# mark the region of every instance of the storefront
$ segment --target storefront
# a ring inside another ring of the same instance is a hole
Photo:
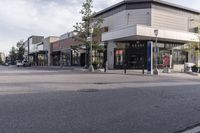
[[[62,51],[61,52],[61,62],[62,66],[71,66],[72,65],[71,60],[71,51],[69,48],[68,50]]]
[[[38,61],[37,65],[38,63],[38,66],[48,66],[48,51],[39,51],[37,54]]]
[[[52,53],[53,65],[60,66],[84,66],[85,64],[85,52],[86,50],[79,47],[78,47],[80,43],[76,41],[72,38],[73,36],[73,32],[69,33],[67,33],[63,35],[61,35],[60,40],[52,43]]]
[[[127,69],[146,69],[147,67],[147,41],[129,41],[125,42],[116,42],[116,46],[114,49],[114,68],[117,69],[124,69],[125,66],[125,64]],[[158,68],[162,69],[164,66],[164,60],[166,57],[167,56],[169,57],[170,63],[168,67],[173,68],[175,64],[176,65],[185,64],[183,63],[187,62],[187,53],[180,47],[184,45],[180,43],[159,42],[158,42],[157,47],[158,45]],[[154,44],[154,49],[155,47],[155,42]],[[155,59],[155,54],[153,58]]]
[[[60,66],[60,51],[56,51],[52,52],[51,57],[52,55],[52,65],[55,66]]]
[[[147,56],[147,42],[149,41],[154,42],[154,46],[157,39],[159,49],[157,50],[158,56],[158,67],[163,69],[164,60],[170,59],[168,64],[172,68],[179,67],[179,70],[185,69],[183,64],[187,61],[187,54],[179,47],[186,44],[195,42],[199,42],[199,40],[197,32],[199,28],[199,23],[195,22],[199,20],[200,12],[193,9],[187,8],[167,2],[154,0],[132,0],[120,2],[108,8],[101,11],[96,14],[96,18],[101,17],[103,18],[103,27],[107,27],[108,30],[102,34],[101,40],[107,45],[107,60],[109,69],[118,69],[123,68],[125,64],[128,68],[137,69],[146,68]],[[156,66],[155,59],[153,63],[151,57],[151,65]],[[153,50],[149,53],[155,53]],[[152,49],[152,42],[151,44],[150,44]]]
[[[128,69],[143,69],[146,65],[145,61],[146,59],[146,48],[145,41],[128,41],[126,42],[119,42],[116,44],[116,48],[114,50],[114,68],[117,69],[124,69],[125,66]]]
[[[32,67],[33,66],[37,66],[38,64],[38,60],[37,53],[32,53],[30,54],[29,55],[29,61]]]

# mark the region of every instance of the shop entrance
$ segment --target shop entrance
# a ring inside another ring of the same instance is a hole
[[[124,48],[115,48],[114,52],[115,54],[115,60],[114,64],[115,69],[146,69],[147,65],[147,48],[146,41],[135,41],[133,42],[127,42],[122,44],[124,44]]]
[[[134,43],[130,43],[129,46],[126,47],[125,52],[125,63],[126,69],[146,69],[146,65],[147,67],[146,63],[147,53],[146,55],[147,51],[146,45],[147,46],[144,42],[132,42]]]

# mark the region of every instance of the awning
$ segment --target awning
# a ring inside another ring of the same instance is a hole
[[[112,31],[105,33],[102,34],[102,41],[120,41],[139,40],[155,40],[155,37],[154,30],[157,29],[149,26],[141,25],[137,25],[133,26],[129,26],[122,28],[118,30]],[[181,31],[169,29],[164,29],[160,28],[159,31],[158,36],[158,40],[163,41],[175,42],[184,43],[193,42],[197,42],[199,41],[198,34],[194,33]]]

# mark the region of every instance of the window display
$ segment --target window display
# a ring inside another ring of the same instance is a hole
[[[115,65],[118,66],[123,66],[124,58],[124,50],[122,49],[118,50],[115,50]]]

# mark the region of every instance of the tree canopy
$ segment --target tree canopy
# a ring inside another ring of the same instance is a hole
[[[13,46],[10,51],[9,53],[9,57],[12,64],[15,64],[15,62],[17,58],[16,48]]]
[[[17,59],[22,61],[23,59],[24,61],[24,52],[25,54],[24,42],[23,41],[19,41],[19,43],[18,41],[16,45],[17,47]]]
[[[100,36],[101,32],[101,25],[103,21],[103,19],[99,17],[97,18],[95,18],[95,14],[97,14],[92,10],[93,6],[92,7],[93,1],[91,0],[85,0],[85,1],[82,6],[82,10],[80,12],[82,15],[82,20],[81,22],[77,22],[76,25],[72,26],[74,27],[74,32],[78,34],[73,38],[77,41],[80,42],[80,45],[84,45],[88,47],[90,43],[90,42],[87,41],[87,39],[90,35],[89,29],[92,28],[93,28],[94,31],[92,35],[93,37],[97,37]],[[93,43],[91,44],[95,45],[99,43],[98,40],[93,39]]]
[[[19,41],[18,43],[17,41],[16,47],[14,46],[12,47],[9,53],[9,57],[12,64],[16,64],[15,63],[16,60],[20,60],[20,61],[24,60],[24,51],[25,53],[24,42],[23,41]]]

